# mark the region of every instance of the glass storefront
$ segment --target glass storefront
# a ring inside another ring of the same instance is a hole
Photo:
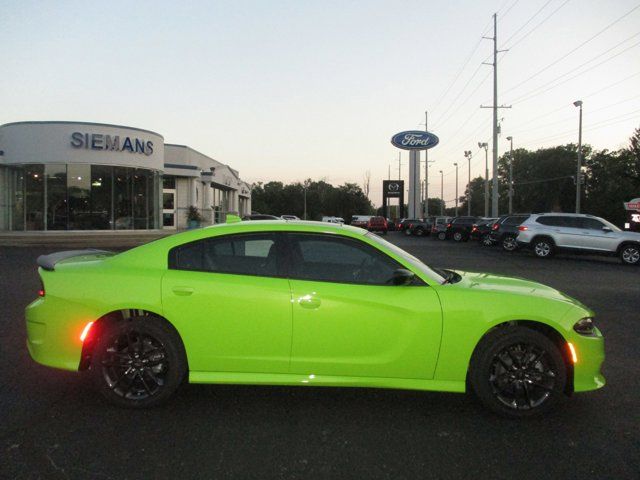
[[[79,164],[31,164],[23,165],[0,166],[0,230],[22,231],[55,230],[141,230],[161,228],[160,191],[161,174],[157,171],[135,168]]]

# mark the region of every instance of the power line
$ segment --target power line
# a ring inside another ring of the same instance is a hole
[[[481,80],[473,91],[467,96],[465,100],[458,105],[446,118],[438,123],[438,128],[440,128],[451,118],[459,111],[461,107],[467,104],[471,98],[484,84],[491,74],[490,70],[485,77]]]
[[[530,35],[534,31],[542,25],[558,11],[571,0],[566,0],[554,10],[530,30],[508,47],[510,50]],[[513,35],[504,43],[506,44],[513,36]],[[538,14],[536,13],[534,16]]]
[[[550,68],[566,58],[603,33],[639,8],[640,8],[640,3],[612,22],[592,36],[565,54],[544,67],[524,80],[512,87],[506,90],[503,94],[511,91],[528,82]]]
[[[522,25],[506,40],[505,39],[504,44],[506,44],[525,27],[547,6],[554,0],[547,0],[547,2],[539,9]]]

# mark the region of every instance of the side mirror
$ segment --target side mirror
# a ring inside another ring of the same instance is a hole
[[[393,285],[400,286],[408,285],[412,283],[415,277],[414,273],[408,270],[404,269],[398,269],[393,272],[392,283]]]
[[[612,229],[606,226],[603,226],[602,228],[602,232],[603,231],[606,233],[612,232]]]

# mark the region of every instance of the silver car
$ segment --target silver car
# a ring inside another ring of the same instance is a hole
[[[536,256],[546,259],[559,250],[574,251],[612,255],[618,255],[624,264],[635,265],[640,264],[640,233],[623,231],[611,223],[601,218],[585,214],[544,213],[531,215],[527,220],[520,225],[517,240],[519,246],[531,248]]]

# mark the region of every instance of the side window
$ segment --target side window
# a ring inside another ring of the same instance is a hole
[[[520,217],[515,216],[511,217],[507,217],[504,221],[505,226],[506,225],[513,226],[519,225],[527,218],[525,217]]]
[[[579,223],[580,227],[580,228],[592,230],[597,230],[601,231],[602,229],[605,225],[601,222],[595,219],[583,217],[584,218],[579,218],[577,219]]]
[[[290,277],[296,279],[322,281],[341,283],[352,283],[374,285],[388,285],[396,269],[403,268],[400,264],[385,254],[360,241],[344,238],[338,238],[327,235],[301,234],[288,234],[291,243],[290,260]]]
[[[544,216],[537,219],[537,223],[539,223],[548,226],[568,226],[570,225],[566,224],[563,217],[553,216]]]
[[[200,240],[179,246],[172,249],[169,254],[169,269],[201,271],[216,273],[225,273],[247,275],[270,276],[278,276],[279,272],[277,257],[276,236],[270,233],[264,234],[249,234],[231,235]]]

